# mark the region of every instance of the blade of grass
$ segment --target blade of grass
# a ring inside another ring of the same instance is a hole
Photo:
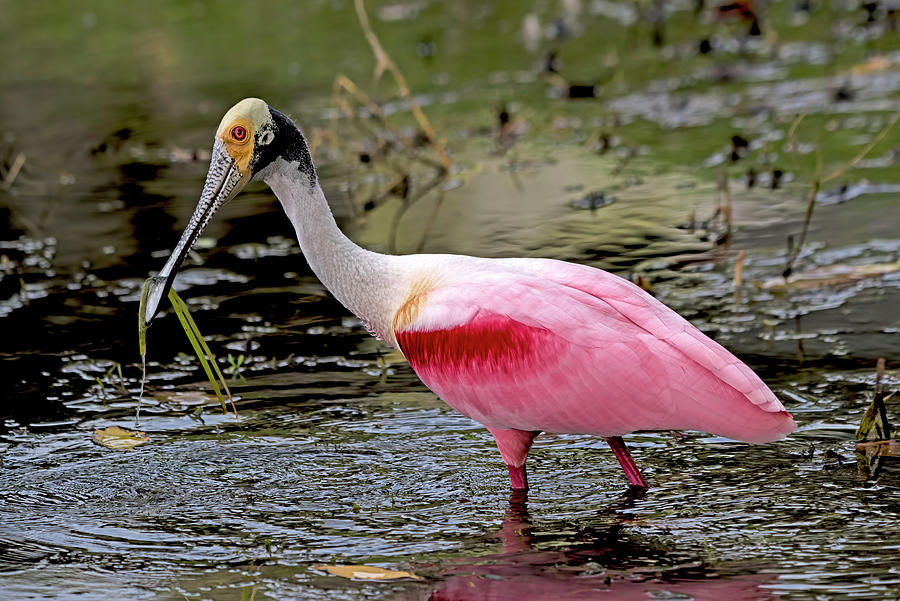
[[[203,368],[212,386],[215,393],[223,408],[223,412],[227,412],[227,408],[222,394],[214,377],[206,357],[184,315],[183,310],[170,296],[170,300],[175,308],[175,312],[187,336],[189,341]]]
[[[122,369],[121,363],[116,362],[115,367],[117,371],[119,379],[119,388],[125,393],[129,392],[125,386]]]
[[[135,419],[135,428],[139,427],[140,412],[141,408],[146,379],[146,334],[148,326],[145,320],[145,308],[151,289],[154,285],[154,279],[148,278],[143,282],[139,305],[139,351],[141,356],[142,366],[142,371],[139,396]]]
[[[221,383],[234,409],[233,398],[228,387],[223,374],[214,356],[206,343],[190,313],[185,302],[173,292],[175,297],[180,303],[184,311],[185,316],[205,354],[209,359],[213,368]]]
[[[138,317],[139,321],[139,351],[142,357],[146,355],[146,333],[148,325],[145,320],[145,309],[150,290],[154,283],[152,278],[147,278],[143,283],[139,305],[139,313]]]
[[[233,399],[227,384],[214,356],[205,341],[190,313],[186,304],[173,289],[170,289],[168,296],[187,336],[212,386],[215,393],[223,408],[223,412],[227,413],[227,407],[216,377],[227,395],[236,417],[237,414]]]

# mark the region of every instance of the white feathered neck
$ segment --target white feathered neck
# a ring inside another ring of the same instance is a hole
[[[393,316],[408,296],[418,268],[403,257],[381,254],[361,248],[343,234],[336,223],[321,187],[297,169],[293,163],[278,159],[267,169],[263,179],[277,196],[294,228],[301,248],[308,263],[315,274],[336,299],[361,319],[378,336],[396,347],[392,327]]]

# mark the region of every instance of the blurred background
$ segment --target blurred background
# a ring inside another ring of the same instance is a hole
[[[0,580],[20,597],[71,591],[182,599],[215,589],[215,598],[331,597],[459,598],[449,577],[472,567],[463,560],[489,553],[508,579],[558,577],[557,565],[588,579],[588,588],[526,589],[550,599],[599,591],[606,574],[650,584],[633,589],[639,599],[675,579],[697,584],[715,573],[735,576],[734,599],[772,590],[797,600],[817,593],[877,598],[898,582],[897,550],[881,544],[898,533],[897,472],[857,471],[852,434],[876,384],[875,361],[886,358],[885,389],[897,386],[900,268],[900,4],[884,0],[563,0],[491,2],[366,2],[364,13],[351,1],[25,3],[0,1],[0,472]],[[141,281],[162,266],[197,202],[218,121],[230,105],[254,95],[294,118],[309,140],[326,194],[347,235],[369,248],[391,252],[452,252],[489,256],[546,256],[602,267],[638,283],[744,359],[774,388],[802,428],[785,443],[755,449],[692,433],[688,445],[665,434],[635,435],[636,456],[659,490],[645,500],[616,501],[623,483],[602,441],[568,436],[539,439],[532,463],[534,488],[528,507],[507,503],[502,466],[487,432],[447,408],[420,384],[407,365],[330,298],[306,266],[288,221],[268,189],[257,183],[219,212],[176,284],[231,380],[241,420],[222,415],[175,318],[159,319],[151,331],[142,424],[152,444],[122,455],[90,444],[92,430],[111,424],[133,427],[141,376],[135,317]],[[339,561],[411,566],[425,573],[428,583],[387,586],[340,584],[311,566]],[[521,549],[502,536],[510,527],[535,531]],[[693,598],[721,598],[722,592],[698,586]],[[477,575],[459,591],[493,582]]]

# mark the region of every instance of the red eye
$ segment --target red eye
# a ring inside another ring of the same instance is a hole
[[[234,140],[238,141],[242,141],[246,138],[247,132],[245,128],[241,126],[237,126],[232,129],[231,134]]]

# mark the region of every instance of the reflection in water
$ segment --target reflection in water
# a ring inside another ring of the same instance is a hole
[[[671,565],[671,551],[658,548],[643,538],[625,534],[624,529],[630,518],[619,512],[634,507],[635,493],[630,491],[621,501],[609,507],[609,521],[597,527],[580,529],[569,545],[556,549],[542,546],[527,509],[527,493],[516,491],[510,496],[508,508],[498,534],[504,550],[500,553],[462,560],[442,569],[438,575],[445,580],[428,596],[429,601],[529,601],[594,599],[601,595],[618,601],[658,599],[676,599],[746,601],[772,599],[774,594],[759,586],[776,580],[775,574],[749,575],[721,578],[698,558]]]

